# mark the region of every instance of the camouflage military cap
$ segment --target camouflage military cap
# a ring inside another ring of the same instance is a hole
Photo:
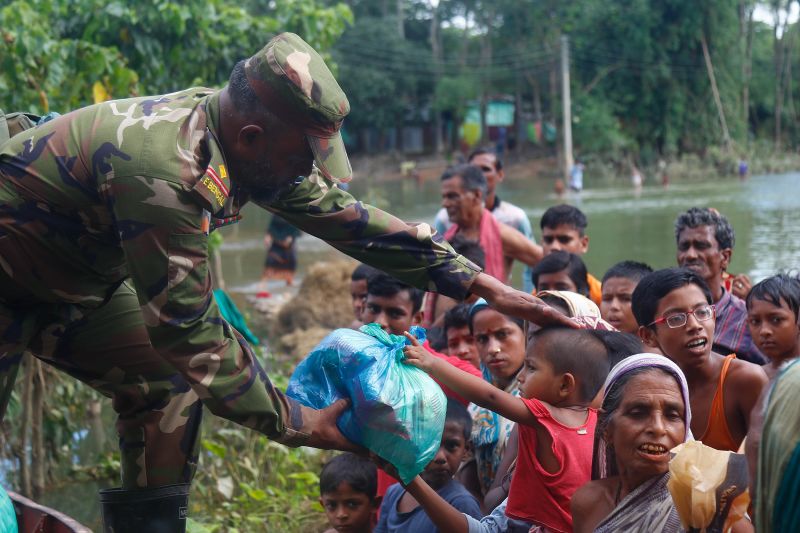
[[[304,131],[314,154],[316,165],[325,176],[335,182],[348,182],[352,176],[352,171],[340,132],[341,123],[350,110],[348,100],[324,61],[312,47],[296,34],[282,33],[273,38],[264,48],[246,61],[245,70],[250,85],[269,110],[287,123],[299,125]]]

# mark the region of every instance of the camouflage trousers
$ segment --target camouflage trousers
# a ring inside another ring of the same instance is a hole
[[[27,308],[3,303],[3,287],[0,287],[0,416],[4,416],[20,362],[25,351],[89,385],[111,400],[117,416],[116,428],[119,436],[122,468],[122,486],[126,488],[151,487],[190,482],[196,469],[202,405],[182,375],[155,351],[150,343],[135,292],[127,283],[122,283],[106,304],[97,309],[90,310],[67,305],[49,304]],[[0,268],[0,285],[8,282]]]

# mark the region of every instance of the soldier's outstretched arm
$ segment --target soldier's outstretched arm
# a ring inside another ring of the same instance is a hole
[[[208,265],[208,237],[202,229],[202,208],[178,185],[152,178],[135,176],[112,178],[107,191],[129,270],[153,347],[187,379],[195,393],[213,413],[260,432],[287,445],[310,445],[326,448],[355,449],[336,429],[335,421],[344,406],[335,404],[322,412],[310,409],[287,397],[273,386],[250,346],[221,316],[213,297]]]
[[[277,201],[270,204],[261,204],[264,208],[277,213],[299,228],[326,241],[339,250],[365,263],[385,271],[414,286],[462,300],[465,296],[481,269],[457,253],[427,224],[408,224],[388,213],[358,201],[345,191],[333,186],[329,181],[315,172]]]
[[[576,327],[574,323],[533,296],[514,289],[481,272],[479,267],[460,255],[426,224],[408,224],[388,213],[358,201],[348,193],[336,187],[315,172],[276,202],[261,206],[277,213],[301,229],[324,240],[341,251],[363,262],[385,271],[414,286],[462,300],[470,292],[483,297],[499,311],[543,325],[555,324]]]

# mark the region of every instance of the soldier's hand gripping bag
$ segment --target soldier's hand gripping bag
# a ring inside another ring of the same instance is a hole
[[[321,409],[341,398],[349,398],[353,404],[337,421],[338,428],[349,440],[364,446],[394,465],[403,482],[410,482],[436,455],[441,441],[446,409],[446,399],[440,387],[423,371],[403,363],[406,338],[385,333],[377,324],[367,324],[359,330],[339,329],[332,332],[298,365],[290,380],[286,395],[307,406]],[[412,327],[411,333],[421,341],[425,340],[424,328]]]

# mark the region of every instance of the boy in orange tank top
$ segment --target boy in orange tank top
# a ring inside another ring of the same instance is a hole
[[[737,451],[748,431],[751,412],[767,380],[764,370],[757,365],[736,359],[734,354],[723,356],[712,351],[715,316],[710,290],[704,280],[689,269],[671,268],[657,271],[642,278],[633,293],[632,310],[639,326],[639,334],[646,345],[656,347],[680,367],[688,381],[692,414],[691,429],[696,439],[709,446],[722,450]]]

